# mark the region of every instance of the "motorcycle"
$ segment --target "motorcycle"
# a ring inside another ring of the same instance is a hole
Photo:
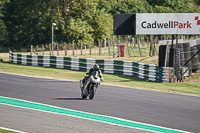
[[[98,87],[99,84],[100,86],[100,81],[101,81],[99,76],[98,71],[93,71],[95,72],[92,72],[91,76],[87,79],[85,84],[84,85],[83,90],[81,90],[81,97],[84,99],[88,98],[87,97],[88,95],[90,100],[91,100],[93,99],[95,94]],[[82,80],[80,80],[80,88],[82,84]]]

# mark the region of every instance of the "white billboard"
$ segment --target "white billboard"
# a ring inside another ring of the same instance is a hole
[[[136,14],[136,34],[178,34],[200,34],[200,13],[140,13]]]

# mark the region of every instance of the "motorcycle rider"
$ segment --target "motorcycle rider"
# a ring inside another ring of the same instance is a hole
[[[102,81],[103,81],[103,77],[102,73],[98,64],[96,64],[86,72],[84,77],[82,81],[81,89],[83,90],[84,86],[84,85],[89,77],[90,77],[93,71],[98,71],[98,74],[101,80]]]

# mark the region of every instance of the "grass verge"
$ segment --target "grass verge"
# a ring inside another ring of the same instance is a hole
[[[187,82],[181,83],[159,83],[149,82],[141,80],[138,80],[132,77],[123,76],[123,75],[104,74],[103,73],[104,79],[103,83],[109,84],[126,86],[133,87],[151,89],[159,90],[164,91],[180,93],[187,94],[196,95],[200,95],[200,82]],[[0,71],[5,72],[34,76],[38,76],[42,77],[60,79],[64,79],[77,80],[77,81],[82,79],[85,73],[85,72],[76,71],[63,69],[47,68],[40,67],[26,66],[13,64],[2,62],[0,64]],[[79,84],[77,84],[77,87],[79,87]]]
[[[18,133],[16,132],[10,131],[8,130],[0,129],[0,133]]]

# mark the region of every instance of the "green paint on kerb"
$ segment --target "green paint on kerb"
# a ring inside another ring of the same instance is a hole
[[[168,133],[183,133],[183,131],[179,131],[162,127],[152,126],[154,125],[148,125],[140,123],[124,120],[107,116],[100,115],[87,113],[71,110],[61,108],[57,107],[53,107],[53,106],[36,103],[15,99],[3,97],[0,97],[0,103],[3,104],[12,105],[20,107],[24,107],[26,108],[33,109],[41,111],[46,111],[52,113],[56,113],[73,116],[90,119],[93,120],[119,125],[124,126],[136,128],[157,132]]]

